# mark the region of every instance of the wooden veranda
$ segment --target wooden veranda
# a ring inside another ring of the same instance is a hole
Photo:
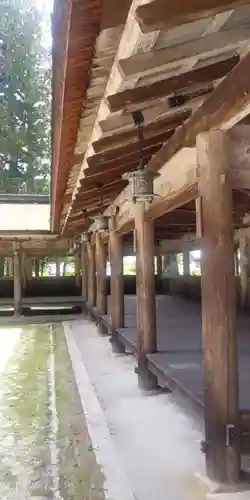
[[[208,476],[222,482],[232,483],[241,480],[241,457],[250,451],[247,435],[250,427],[248,387],[249,315],[250,159],[250,79],[249,74],[250,2],[246,0],[188,0],[184,2],[168,0],[127,0],[117,9],[117,2],[105,0],[56,0],[53,17],[53,104],[52,231],[81,243],[82,297],[90,313],[100,325],[108,327],[113,345],[124,352],[124,345],[135,351],[138,362],[137,374],[140,386],[147,390],[155,389],[164,377],[175,381],[178,386],[190,384],[189,390],[204,409],[206,435],[202,446],[206,456]],[[127,277],[123,275],[123,249],[128,246],[136,251],[136,300],[131,301],[132,313],[128,313],[128,298],[124,307],[124,291]],[[155,277],[155,257],[170,256],[174,259],[177,253],[183,253],[184,277],[176,277],[166,289],[167,279]],[[145,183],[139,183],[140,197],[131,192],[131,177],[122,175],[136,171],[139,164],[147,179],[154,174],[153,190],[143,198]],[[201,284],[186,278],[189,272],[188,255],[191,248],[202,249]],[[197,304],[169,297],[177,285],[182,292],[191,293],[198,285]],[[111,265],[110,288],[110,308],[108,312],[107,259]],[[174,376],[167,367],[180,363],[187,367]],[[159,303],[158,325],[156,292],[161,283],[163,296]],[[235,276],[235,254],[240,249],[239,276]],[[236,304],[246,312],[240,312],[236,329]],[[196,366],[197,374],[192,373],[190,366]],[[91,219],[104,214],[108,218]]]

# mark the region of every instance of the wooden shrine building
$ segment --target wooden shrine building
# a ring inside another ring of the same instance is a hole
[[[250,253],[250,0],[150,0],[55,0],[53,19],[53,144],[51,230],[62,238],[74,240],[76,249],[81,245],[82,298],[90,314],[110,333],[113,346],[121,351],[132,350],[138,359],[137,373],[139,384],[146,390],[160,385],[173,389],[177,387],[190,396],[204,414],[206,433],[202,448],[206,455],[208,475],[219,481],[233,483],[241,480],[245,454],[250,454],[250,289],[249,285]],[[162,260],[181,253],[183,257],[184,276],[162,276]],[[136,255],[136,283],[123,273],[124,248],[132,248]],[[193,248],[201,249],[201,276],[189,276],[189,251]],[[107,260],[111,262],[110,291],[106,274]],[[235,267],[236,254],[241,260]],[[155,276],[155,257],[158,272]]]

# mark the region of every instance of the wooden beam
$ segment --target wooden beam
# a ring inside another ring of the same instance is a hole
[[[131,143],[118,147],[114,145],[115,147],[106,151],[98,153],[88,158],[88,164],[90,168],[103,164],[110,161],[118,159],[122,157],[127,157],[129,161],[133,156],[138,154],[139,148],[139,141]],[[160,145],[167,140],[173,135],[174,131],[159,131],[159,134],[144,139],[144,150],[150,149],[153,146]]]
[[[154,190],[156,197],[149,206],[147,212],[147,218],[155,219],[196,198],[197,194],[197,160],[195,148],[185,148],[177,154],[159,171],[160,176],[155,179],[154,184]],[[119,212],[117,218],[117,229],[123,232],[127,232],[133,228],[134,216],[134,206],[130,199],[130,187],[128,186],[114,202],[114,206],[119,206]]]
[[[109,107],[112,112],[126,109],[126,105],[139,104],[144,101],[170,95],[181,90],[192,86],[198,83],[205,83],[219,79],[220,79],[230,72],[239,61],[239,56],[235,55],[224,60],[217,62],[170,77],[153,83],[148,85],[126,90],[110,96],[107,99]]]
[[[201,54],[203,59],[211,57],[213,55],[219,59],[225,57],[224,53],[230,50],[235,50],[235,45],[242,43],[246,43],[250,36],[250,27],[245,27],[242,29],[226,30],[221,32],[209,34],[202,37],[197,40],[192,40],[169,47],[153,51],[135,54],[128,58],[119,60],[119,65],[124,77],[138,76],[144,76],[149,73],[161,70],[162,72],[170,64],[177,62],[186,64],[188,59],[201,56]]]
[[[85,196],[84,184],[81,190],[81,197],[77,198],[73,206],[74,208],[73,213],[72,211],[71,217],[73,217],[76,212],[81,210],[83,214],[84,210],[89,208],[93,202],[100,203],[100,192],[92,190],[94,194],[90,195],[88,189]],[[114,197],[118,196],[119,192],[126,186],[127,182],[126,180],[119,179],[119,183],[111,189],[106,190],[105,187],[107,186],[103,186],[103,198],[104,202],[114,198]]]
[[[234,265],[234,246],[232,212],[232,185],[228,141],[225,132],[218,130],[214,130],[197,136],[197,151],[199,166],[199,194],[202,198],[202,221],[203,227],[202,250],[202,307],[203,345],[205,380],[205,423],[207,448],[206,453],[207,472],[210,477],[220,482],[227,482],[231,484],[238,481],[240,476],[240,460],[238,435],[239,431],[239,406],[238,383],[237,350],[235,319],[236,315],[236,303]]]
[[[140,107],[144,117],[144,127],[151,123],[168,118],[170,114],[177,113],[188,109],[192,109],[201,104],[207,94],[213,90],[213,84],[206,84],[204,85],[200,85],[192,91],[182,94],[180,93],[176,99],[176,104],[179,98],[180,104],[172,105],[172,101],[165,97],[153,100],[154,101],[145,101]],[[104,136],[112,133],[121,133],[124,131],[130,130],[135,127],[134,121],[131,113],[136,110],[136,106],[133,105],[127,108],[125,112],[117,114],[112,114],[107,118],[99,123],[99,125],[102,130]]]
[[[79,199],[81,202],[81,199],[84,195],[84,199],[92,196],[96,196],[100,191],[99,187],[95,186],[90,189],[84,189],[82,192],[80,187],[79,192]],[[121,179],[120,179],[107,184],[106,183],[104,188],[105,192],[107,192],[111,191],[114,189],[119,187],[122,183]],[[83,178],[81,183],[82,184],[84,179]]]
[[[155,30],[166,29],[186,23],[194,21],[199,19],[211,17],[222,12],[240,7],[249,4],[249,0],[203,0],[202,2],[198,0],[192,0],[192,2],[183,2],[182,0],[178,0],[174,3],[170,0],[155,0],[140,6],[136,8],[136,16],[141,28],[144,33]]]
[[[247,54],[238,64],[226,78],[220,83],[203,103],[186,122],[184,126],[179,128],[169,140],[151,160],[148,167],[154,171],[159,170],[163,164],[169,160],[181,147],[191,146],[195,144],[197,134],[215,127],[222,127],[227,128],[227,124],[233,116],[249,104],[250,98],[250,80],[247,76],[250,65],[250,54]]]
[[[149,148],[143,150],[142,155],[140,155],[139,144],[138,145],[138,150],[131,154],[127,155],[123,157],[118,157],[105,163],[105,164],[102,163],[98,165],[87,168],[85,172],[86,177],[88,177],[102,172],[105,176],[105,172],[115,167],[122,166],[128,166],[132,163],[139,162],[142,156],[146,161],[161,148],[160,144],[154,145]]]
[[[87,189],[92,186],[94,186],[99,183],[101,184],[104,183],[108,183],[113,181],[117,179],[121,179],[121,175],[129,170],[132,170],[136,168],[138,164],[138,160],[136,163],[136,161],[132,163],[131,163],[129,169],[127,165],[123,165],[119,166],[119,165],[105,172],[100,172],[88,177],[83,178],[82,187],[84,188],[86,187]],[[150,156],[144,160],[150,160]]]
[[[144,136],[146,140],[153,136],[163,132],[163,131],[168,132],[174,129],[184,120],[188,118],[191,113],[191,109],[186,109],[176,112],[173,109],[168,116],[163,119],[158,120],[148,124],[147,126],[144,126]],[[97,153],[111,148],[118,147],[129,144],[129,143],[138,142],[138,131],[134,126],[132,129],[122,133],[112,134],[93,142],[93,148]]]
[[[147,207],[147,217],[150,219],[156,219],[191,201],[196,199],[198,192],[197,188],[198,170],[196,148],[185,148],[181,149],[166,162],[158,172],[160,175],[154,181],[154,192],[156,196],[152,203]],[[250,188],[250,173],[248,168],[250,157],[250,139],[247,143],[247,137],[250,137],[250,132],[246,126],[240,126],[227,132],[230,142],[229,146],[231,158],[235,160],[232,165],[232,177],[234,189],[244,189],[244,186]],[[116,207],[119,207],[119,213],[117,217],[117,226],[119,231],[125,233],[133,229],[133,204],[130,200],[130,187],[128,186],[116,199],[111,206],[111,210]],[[240,131],[241,127],[245,127],[242,130],[242,138]],[[151,164],[152,160],[148,163]]]
[[[135,213],[136,245],[136,277],[137,299],[137,319],[138,341],[137,345],[138,351],[138,378],[139,386],[145,390],[157,388],[157,378],[149,371],[148,367],[147,354],[156,352],[157,348],[156,325],[156,310],[154,262],[155,254],[154,229],[154,225],[153,221],[148,221],[145,216],[144,204],[137,204],[134,209]]]

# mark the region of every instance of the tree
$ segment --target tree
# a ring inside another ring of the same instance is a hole
[[[44,46],[42,40],[42,30],[43,16],[37,9],[32,0],[0,0],[0,44],[3,49],[0,68],[0,166],[1,170],[0,183],[0,191],[9,192],[48,193],[49,189],[50,154],[50,105],[51,83],[50,55],[48,49]]]

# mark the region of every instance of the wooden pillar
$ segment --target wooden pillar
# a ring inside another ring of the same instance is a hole
[[[14,315],[16,316],[20,316],[22,311],[21,303],[22,299],[22,290],[21,269],[21,263],[20,246],[20,242],[18,241],[14,241],[13,248],[13,267],[14,275],[13,273],[14,279]]]
[[[111,271],[110,282],[111,304],[112,333],[111,342],[117,347],[120,352],[125,352],[125,348],[119,341],[117,334],[117,329],[124,328],[124,287],[123,264],[123,237],[116,232],[115,222],[115,218],[113,218],[110,223],[109,244],[110,263]]]
[[[33,275],[32,273],[33,269],[33,260],[30,256],[26,256],[25,267],[26,275],[28,280],[31,279],[32,279]]]
[[[58,255],[56,258],[56,277],[60,277],[60,262],[61,264],[60,258]]]
[[[22,250],[21,255],[21,273],[22,285],[22,289],[25,290],[26,286],[27,279],[26,268],[26,255]]]
[[[158,278],[161,278],[162,277],[163,269],[162,257],[161,255],[157,255],[156,258],[156,274]]]
[[[202,309],[203,345],[205,380],[205,408],[206,456],[207,471],[209,476],[219,481],[234,482],[239,480],[240,468],[240,456],[238,447],[239,419],[237,348],[235,325],[236,306],[234,266],[234,247],[232,213],[232,186],[230,176],[230,162],[228,158],[228,146],[226,133],[219,130],[214,130],[209,132],[201,134],[197,137],[197,154],[199,166],[199,193],[202,198],[201,208],[203,233],[202,244]]]
[[[239,270],[239,264],[240,266],[239,260],[238,249],[239,251],[238,245],[235,245],[234,250],[234,262],[235,272],[235,276],[239,276],[240,275]]]
[[[79,287],[81,286],[81,259],[79,251],[77,250],[75,254],[75,270],[76,282],[76,286]]]
[[[239,243],[240,251],[240,295],[241,307],[244,308],[248,306],[248,267],[249,261],[248,263],[249,251],[249,244],[248,237],[244,235],[240,237]]]
[[[145,218],[144,203],[138,203],[135,207],[135,224],[136,246],[136,259],[137,315],[138,343],[138,378],[140,386],[145,389],[154,389],[157,385],[157,378],[148,370],[147,354],[156,352],[157,348],[156,329],[156,299],[155,284],[154,261],[155,256],[154,227],[154,222]]]
[[[39,277],[40,261],[39,257],[38,259],[37,257],[34,261],[35,267],[35,278],[38,279]]]
[[[96,306],[96,272],[95,251],[95,245],[91,242],[87,244],[88,266],[88,306],[90,309]]]
[[[190,275],[190,262],[189,249],[185,248],[183,251],[183,272],[184,276]]]
[[[87,252],[87,248],[86,243],[82,243],[81,246],[81,259],[82,279],[82,296],[85,303],[87,303],[88,299],[88,265]]]
[[[97,285],[97,294],[96,303],[98,315],[107,315],[107,283],[106,277],[107,255],[107,250],[106,246],[103,242],[101,234],[97,232],[96,235],[96,255]]]

